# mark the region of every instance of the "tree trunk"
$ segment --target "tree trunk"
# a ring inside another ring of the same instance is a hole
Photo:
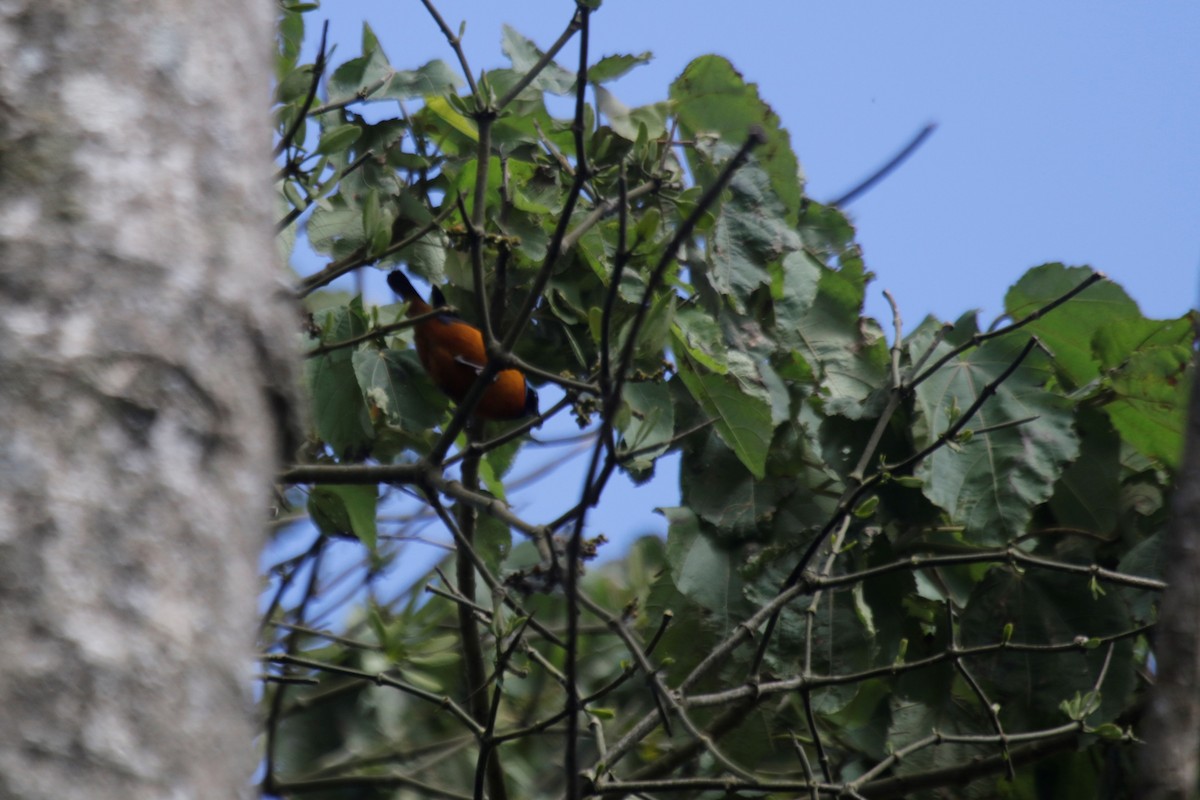
[[[1140,733],[1144,741],[1140,753],[1143,796],[1149,800],[1185,800],[1197,795],[1198,762],[1200,758],[1200,529],[1200,407],[1200,367],[1195,368],[1182,461],[1176,484],[1163,554],[1168,589],[1164,593],[1155,637],[1156,682],[1150,693],[1146,715]]]
[[[290,391],[289,311],[274,281],[268,130],[270,3],[235,0],[119,0],[97,4],[64,0],[11,0],[0,7],[0,405],[0,704],[0,798],[219,798],[246,794],[254,765],[248,697],[257,554]]]

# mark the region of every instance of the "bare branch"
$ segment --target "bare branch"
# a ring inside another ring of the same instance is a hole
[[[476,97],[478,102],[479,90],[461,44],[461,39],[453,33],[437,9],[430,0],[420,0],[445,37],[457,56],[472,95]]]

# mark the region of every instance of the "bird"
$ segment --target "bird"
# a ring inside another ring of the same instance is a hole
[[[415,345],[420,362],[438,389],[457,403],[461,402],[488,361],[482,332],[453,313],[441,312],[423,319],[415,324]],[[512,420],[538,415],[538,395],[520,370],[510,368],[498,371],[472,411],[478,418],[489,420]],[[440,290],[434,286],[431,297],[434,307],[424,300],[401,270],[394,270],[387,275],[388,286],[408,303],[407,316],[411,318],[429,314],[436,307],[445,306],[445,300]]]

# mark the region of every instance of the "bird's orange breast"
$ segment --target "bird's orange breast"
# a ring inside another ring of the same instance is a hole
[[[433,316],[418,322],[415,329],[415,342],[418,356],[424,368],[436,386],[457,403],[461,402],[488,361],[482,334],[478,329],[447,313]],[[538,414],[538,396],[518,369],[505,369],[498,373],[484,392],[474,409],[475,415],[485,419],[501,420],[514,419]],[[424,301],[401,270],[393,270],[387,277],[388,285],[409,304],[407,314],[410,318],[428,314],[432,307]],[[433,301],[439,306],[445,302],[435,288]]]
[[[487,358],[481,331],[462,321],[447,317],[436,317],[417,324],[415,339],[418,355],[426,371],[438,388],[456,402],[461,402],[475,381]],[[506,369],[499,372],[485,391],[475,409],[476,416],[496,420],[520,418],[528,413],[528,392],[525,379],[520,370]]]

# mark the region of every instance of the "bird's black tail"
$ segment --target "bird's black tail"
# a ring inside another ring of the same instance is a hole
[[[403,271],[399,270],[394,270],[387,275],[387,283],[392,290],[403,298],[408,301],[418,300],[422,299]]]

